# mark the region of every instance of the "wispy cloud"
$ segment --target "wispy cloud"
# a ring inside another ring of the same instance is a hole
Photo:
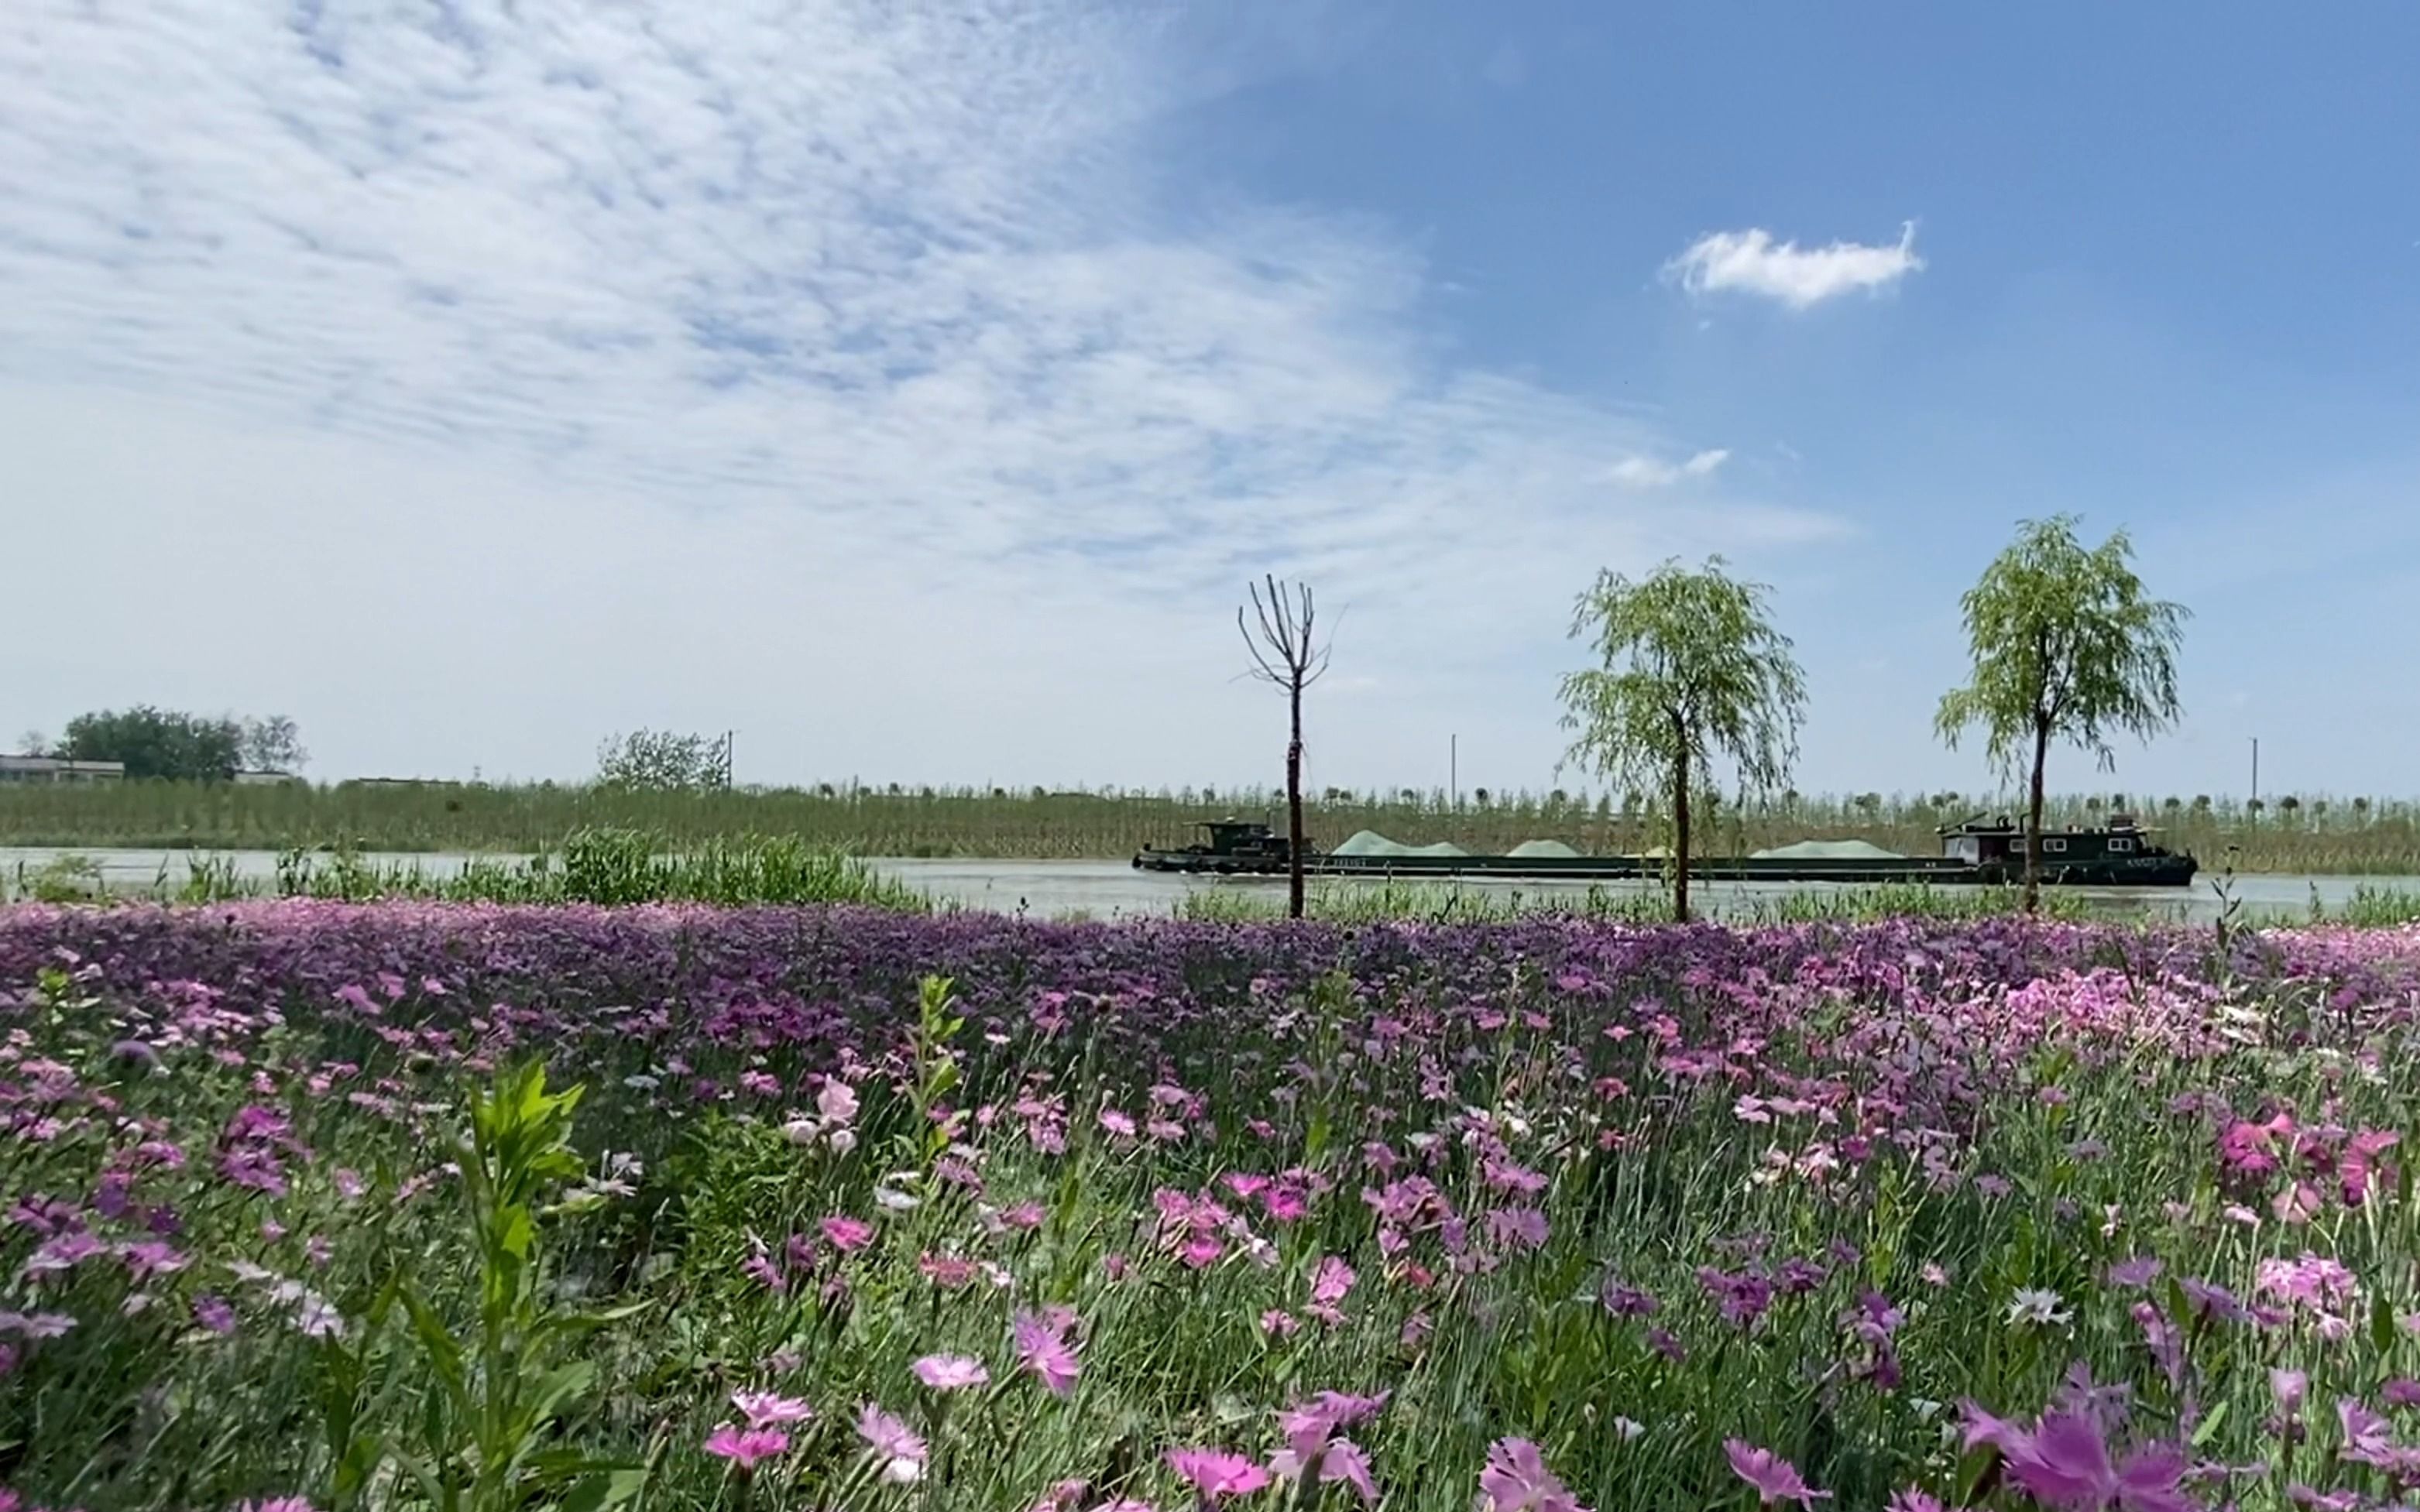
[[[427,8],[158,0],[135,12],[70,0],[20,0],[0,40],[0,378],[38,390],[207,408],[354,446],[363,471],[412,451],[495,475],[497,502],[608,488],[664,512],[647,538],[759,543],[747,575],[814,584],[842,573],[900,588],[864,606],[866,645],[914,642],[942,596],[980,583],[988,602],[1041,604],[1080,579],[1119,603],[1137,643],[1155,645],[1263,568],[1310,575],[1356,604],[1356,628],[1409,664],[1442,647],[1475,656],[1534,633],[1483,606],[1596,562],[1809,539],[1829,522],[1776,506],[1606,507],[1606,479],[1669,444],[1635,417],[1450,358],[1429,326],[1427,273],[1412,245],[1361,221],[1187,195],[1156,170],[1169,114],[1245,68],[1222,53],[1213,81],[1131,8],[1079,0],[458,1]],[[533,536],[499,530],[520,548],[534,613],[579,613]],[[314,497],[328,517],[395,506],[390,494],[332,488]],[[132,522],[156,501],[92,495],[70,505]],[[680,523],[760,515],[747,532]],[[603,648],[584,675],[626,675]]]
[[[1915,223],[1908,222],[1897,243],[1871,245],[1840,240],[1823,247],[1802,248],[1794,241],[1778,241],[1762,227],[1705,235],[1665,266],[1665,275],[1693,294],[1739,292],[1775,300],[1792,309],[1802,309],[1848,293],[1885,289],[1926,265],[1914,250]]]
[[[1706,477],[1716,471],[1730,455],[1728,449],[1711,449],[1699,452],[1678,463],[1644,456],[1626,456],[1609,470],[1608,475],[1613,482],[1626,488],[1656,488],[1671,486],[1686,479]]]

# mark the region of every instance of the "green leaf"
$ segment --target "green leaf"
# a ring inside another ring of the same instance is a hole
[[[2208,1412],[2191,1437],[2190,1443],[2195,1449],[2202,1447],[2216,1432],[2227,1416],[2228,1403],[2222,1400]]]
[[[559,1504],[560,1512],[599,1512],[635,1501],[644,1490],[648,1473],[643,1466],[612,1470],[589,1474],[573,1486]]]
[[[406,1287],[399,1295],[427,1363],[459,1412],[470,1415],[472,1408],[462,1348],[414,1288]]]
[[[2382,1357],[2391,1357],[2400,1336],[2395,1312],[2384,1292],[2373,1296],[2369,1323],[2372,1344]]]
[[[585,1393],[594,1379],[596,1367],[593,1362],[582,1360],[566,1363],[545,1372],[532,1386],[525,1412],[532,1423],[540,1423],[551,1417],[562,1404]]]

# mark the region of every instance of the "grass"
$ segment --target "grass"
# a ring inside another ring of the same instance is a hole
[[[862,856],[1123,858],[1144,844],[1173,842],[1203,817],[1276,812],[1276,795],[1258,791],[1027,792],[845,787],[681,794],[633,792],[574,785],[367,784],[250,786],[134,783],[94,786],[0,785],[0,844],[274,850],[343,846],[364,851],[533,852],[582,828],[637,828],[680,845],[749,834],[783,835],[810,847]],[[2215,866],[2230,845],[2246,872],[2420,876],[2420,808],[2399,801],[2311,799],[2255,815],[2229,802],[2180,797],[2152,802],[2135,798],[2167,841]],[[1660,841],[1663,826],[1650,808],[1584,795],[1497,795],[1454,803],[1440,795],[1328,792],[1311,803],[1311,833],[1331,846],[1365,827],[1413,842],[1446,839],[1473,851],[1503,850],[1528,839],[1558,839],[1589,852],[1631,851]],[[1990,796],[1790,797],[1750,811],[1721,809],[1699,833],[1701,851],[1734,854],[1805,839],[1860,839],[1913,855],[1935,850],[1934,826],[2009,803]],[[2092,823],[2117,806],[2106,796],[2070,796],[2052,804],[2050,824]]]
[[[2420,1216],[2395,1137],[2420,1132],[2420,1086],[2352,1068],[2409,1064],[2420,938],[2279,931],[2216,955],[2208,935],[1989,920],[1823,928],[1054,926],[838,910],[478,909],[298,901],[191,910],[22,908],[0,915],[0,1104],[13,1111],[0,1253],[0,1485],[46,1506],[222,1509],[293,1496],[324,1512],[641,1506],[676,1512],[914,1512],[1196,1505],[1213,1469],[1254,1507],[1360,1508],[1359,1481],[1391,1512],[1748,1508],[1784,1468],[1845,1508],[1934,1505],[2020,1512],[2043,1455],[2129,1463],[2131,1506],[2287,1509],[2292,1488],[2383,1506],[2411,1448]]]
[[[374,862],[350,852],[290,851],[280,856],[274,880],[264,883],[240,874],[231,858],[198,855],[187,857],[185,878],[172,883],[164,867],[151,886],[132,895],[156,902],[207,903],[271,896],[348,901],[429,900],[464,903],[623,904],[689,903],[724,905],[846,903],[918,912],[932,906],[925,895],[853,857],[783,838],[751,836],[708,839],[674,850],[644,831],[577,830],[559,847],[525,859],[473,858],[458,872],[427,871],[410,862]],[[21,864],[0,896],[54,902],[101,902],[107,896],[101,870],[90,858],[69,854],[38,870]]]

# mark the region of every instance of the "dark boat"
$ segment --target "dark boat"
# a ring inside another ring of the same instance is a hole
[[[2006,816],[1986,822],[1980,815],[1938,830],[1942,853],[1938,856],[1786,856],[1693,857],[1688,871],[1694,879],[1784,882],[1909,883],[1934,886],[2004,886],[2022,882],[2024,871],[2024,831]],[[1586,880],[1653,879],[1667,874],[1668,859],[1659,856],[1449,855],[1338,855],[1305,845],[1304,869],[1309,875],[1416,879],[1478,877]],[[2199,868],[2195,857],[2154,844],[2150,831],[2125,815],[2113,815],[2108,825],[2043,832],[2041,879],[2047,886],[2187,887]],[[1143,848],[1131,860],[1138,870],[1206,875],[1280,875],[1289,871],[1289,841],[1266,825],[1232,819],[1197,825],[1205,839],[1181,848]]]

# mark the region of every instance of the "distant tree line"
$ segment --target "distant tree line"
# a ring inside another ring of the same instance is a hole
[[[26,754],[84,762],[121,763],[129,779],[222,782],[245,770],[296,774],[309,761],[294,719],[281,715],[263,717],[209,717],[137,704],[126,709],[90,712],[70,719],[59,740],[52,741],[36,732],[22,740]]]

